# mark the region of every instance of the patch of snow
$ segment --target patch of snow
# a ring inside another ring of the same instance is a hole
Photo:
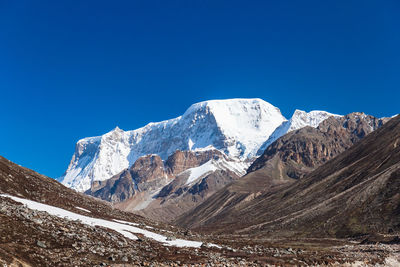
[[[211,243],[207,243],[206,246],[210,248],[214,247],[217,248],[222,249],[222,246]]]
[[[229,170],[235,173],[240,177],[246,174],[246,170],[249,168],[250,164],[242,161],[236,160],[220,160],[218,163],[218,167],[221,169],[225,170]]]
[[[217,168],[214,163],[214,161],[212,158],[211,160],[204,164],[198,167],[192,168],[186,171],[190,172],[190,174],[186,182],[186,184],[189,184],[208,173],[213,172],[217,170]]]
[[[188,145],[189,150],[192,150],[193,145],[194,145],[193,141],[189,138]]]
[[[55,216],[66,219],[73,220],[78,220],[82,223],[93,226],[99,226],[107,228],[114,230],[118,232],[127,238],[134,240],[139,239],[133,233],[140,234],[169,246],[186,247],[192,247],[197,248],[201,246],[203,242],[178,239],[167,242],[167,237],[156,233],[133,226],[128,222],[123,223],[110,221],[102,219],[94,218],[82,215],[68,211],[64,209],[44,204],[38,202],[4,194],[0,194],[0,196],[10,198],[17,202],[21,203],[25,205],[29,208],[34,210],[43,211]]]
[[[218,170],[229,170],[235,173],[239,176],[243,176],[246,172],[247,168],[249,167],[249,163],[221,158],[219,159],[212,159],[200,166],[192,168],[185,170],[182,174],[186,173],[190,173],[188,178],[185,184],[188,185],[209,174]]]
[[[84,211],[88,213],[91,213],[91,211],[80,207],[74,207],[80,210]]]

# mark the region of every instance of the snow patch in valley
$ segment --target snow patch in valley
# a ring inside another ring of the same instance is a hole
[[[214,248],[222,249],[222,246],[215,244],[211,243],[207,243],[206,245],[205,243],[205,246],[211,248],[216,247]]]
[[[75,208],[83,211],[89,213],[90,213],[92,212],[88,210],[80,207],[75,207]]]
[[[25,205],[29,208],[35,210],[47,212],[51,215],[66,219],[73,220],[77,220],[85,224],[93,226],[99,226],[111,229],[118,232],[127,238],[134,240],[139,239],[133,233],[140,234],[169,246],[185,247],[189,247],[198,248],[202,245],[202,242],[179,239],[167,241],[167,237],[153,232],[136,227],[133,223],[123,221],[115,220],[116,222],[86,216],[71,212],[64,209],[44,204],[38,202],[4,194],[0,194],[0,196],[10,198],[17,202],[21,203]]]
[[[134,226],[139,226],[139,224],[138,223],[126,222],[128,221],[121,220],[113,219],[114,221],[124,224],[126,224]]]

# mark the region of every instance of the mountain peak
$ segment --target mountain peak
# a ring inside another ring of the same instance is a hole
[[[288,130],[288,132],[299,129],[306,126],[317,127],[324,120],[332,116],[338,117],[339,115],[333,114],[325,111],[315,110],[308,112],[296,109],[290,120],[290,126]]]
[[[234,98],[230,99],[222,99],[208,100],[196,103],[191,105],[186,111],[183,116],[184,116],[191,113],[206,109],[210,111],[218,111],[218,108],[227,107],[231,107],[231,108],[239,106],[261,106],[261,105],[265,106],[269,106],[270,108],[278,110],[280,112],[278,108],[273,106],[269,103],[259,98]]]
[[[113,130],[100,137],[86,138],[79,141],[71,162],[64,176],[60,178],[63,184],[83,192],[88,189],[93,181],[105,180],[131,166],[139,157],[149,154],[157,154],[164,160],[177,150],[202,150],[217,149],[231,157],[241,159],[253,158],[260,146],[281,123],[286,120],[277,108],[262,99],[227,99],[225,100],[210,100],[191,105],[182,116],[161,122],[151,123],[141,128],[130,131],[123,131],[117,127]]]

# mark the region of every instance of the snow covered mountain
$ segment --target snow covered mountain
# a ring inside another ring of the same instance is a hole
[[[342,116],[323,111],[317,111],[319,110],[307,112],[300,110],[296,109],[294,113],[289,121],[285,121],[278,127],[275,130],[270,136],[266,142],[261,146],[256,155],[261,155],[267,147],[279,138],[289,132],[300,129],[306,126],[310,126],[315,128],[318,127],[321,122],[328,118],[332,116],[340,117]]]
[[[157,154],[164,160],[177,150],[189,151],[217,149],[223,152],[230,157],[244,160],[254,157],[262,144],[267,140],[277,127],[286,121],[278,108],[260,99],[230,99],[228,100],[215,100],[198,103],[193,105],[180,117],[156,123],[151,123],[139,129],[130,131],[123,131],[118,127],[102,136],[85,138],[78,141],[73,157],[66,172],[59,180],[65,185],[79,191],[85,191],[90,188],[93,181],[103,181],[131,166],[139,157],[150,154]]]

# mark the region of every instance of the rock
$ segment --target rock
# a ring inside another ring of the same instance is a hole
[[[36,245],[42,248],[47,248],[47,247],[44,242],[38,240],[36,243]]]

